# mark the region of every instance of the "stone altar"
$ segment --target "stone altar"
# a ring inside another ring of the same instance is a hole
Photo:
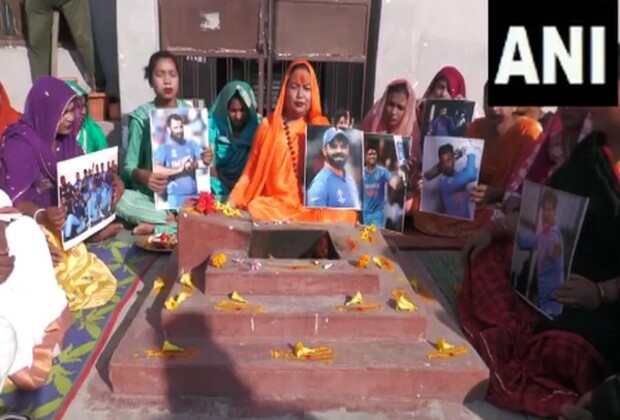
[[[384,256],[395,262],[394,255],[379,232],[373,233],[373,243],[360,239],[361,228],[337,224],[298,224],[264,225],[216,214],[207,216],[183,213],[179,217],[178,273],[190,273],[198,290],[174,311],[164,310],[162,301],[179,292],[181,285],[173,279],[162,293],[148,299],[116,349],[110,364],[109,373],[115,393],[128,397],[161,395],[170,398],[175,396],[222,397],[317,408],[333,408],[370,405],[378,410],[387,410],[386,405],[396,401],[409,405],[429,399],[461,401],[489,375],[473,348],[466,355],[451,359],[428,360],[426,356],[432,342],[442,338],[463,345],[465,340],[437,317],[438,306],[427,302],[413,291],[400,266],[395,263],[393,273],[372,264],[365,269],[354,266],[361,255]],[[300,341],[308,346],[329,345],[335,353],[333,363],[286,361],[272,358],[269,350],[286,348]],[[234,291],[247,298],[250,303],[264,306],[264,313],[218,311],[213,307]],[[192,357],[168,359],[146,357],[145,350],[160,347],[165,339],[186,349],[196,350]],[[335,309],[358,291],[362,293],[366,301],[379,303],[383,308],[370,312],[340,312]],[[393,288],[404,288],[419,309],[415,312],[402,312],[394,309]],[[227,254],[227,263],[221,268],[215,268],[206,262],[217,253]],[[260,262],[260,269],[253,269],[248,262]]]

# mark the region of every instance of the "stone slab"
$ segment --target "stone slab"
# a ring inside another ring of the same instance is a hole
[[[336,308],[345,302],[344,293],[342,298],[330,297],[261,297],[252,296],[250,303],[263,306],[264,313],[217,311],[214,307],[223,297],[198,295],[187,300],[176,311],[163,311],[162,316],[162,326],[168,337],[191,337],[203,334],[205,328],[209,331],[214,340],[235,338],[247,340],[256,339],[294,337],[339,338],[347,339],[366,338],[398,339],[403,336],[412,337],[420,337],[425,333],[427,326],[427,317],[422,302],[417,302],[421,310],[413,313],[399,312],[390,307],[390,302],[370,298],[366,300],[382,304],[381,310],[370,312],[339,312]]]
[[[362,396],[380,398],[411,397],[459,401],[485,378],[477,368],[475,357],[470,354],[454,359],[432,361],[426,360],[426,352],[432,347],[427,342],[416,340],[365,340],[359,339],[352,341],[308,340],[305,345],[327,345],[332,347],[336,357],[332,364],[278,360],[271,357],[270,350],[286,348],[294,343],[294,339],[286,340],[215,343],[204,337],[177,339],[174,343],[187,349],[194,348],[199,349],[196,358],[173,360],[147,358],[143,350],[160,346],[156,339],[150,340],[144,336],[132,336],[130,340],[123,340],[113,358],[110,375],[116,393],[128,395],[170,395],[219,396],[291,401],[302,398],[333,401]]]

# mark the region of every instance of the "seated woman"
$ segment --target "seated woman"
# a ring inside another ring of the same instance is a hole
[[[415,180],[419,173],[421,158],[421,141],[420,128],[416,118],[416,99],[414,89],[410,82],[404,79],[397,79],[390,83],[386,88],[382,97],[372,107],[362,122],[361,129],[369,133],[390,134],[410,137],[409,162],[410,171],[409,176],[410,180]],[[409,182],[410,189],[409,194],[413,198],[415,182]],[[408,199],[404,211],[409,211],[413,201]]]
[[[80,119],[82,102],[65,82],[53,77],[42,77],[35,82],[27,96],[24,115],[20,121],[6,130],[0,151],[0,186],[10,197],[13,203],[24,214],[31,217],[45,228],[56,265],[56,278],[67,294],[71,310],[75,310],[100,306],[114,296],[116,289],[116,280],[104,263],[88,251],[83,243],[68,251],[62,251],[61,232],[66,220],[65,209],[58,206],[57,163],[84,154],[75,137]],[[118,202],[118,194],[113,199]]]
[[[211,178],[211,187],[213,192],[220,200],[225,201],[237,182],[247,162],[257,128],[263,117],[257,113],[257,105],[254,93],[250,85],[241,81],[233,81],[224,86],[210,109],[211,122],[210,127],[210,142],[214,147],[214,156],[212,164],[216,171],[216,176]]]
[[[421,156],[420,139],[420,131],[416,119],[415,108],[416,110],[416,99],[414,89],[410,82],[404,79],[398,79],[391,82],[386,88],[383,95],[373,106],[362,121],[361,128],[363,131],[371,133],[388,134],[412,137],[411,138],[410,156],[418,162]]]
[[[620,304],[618,300],[620,288],[618,257],[620,253],[620,243],[617,239],[620,228],[620,174],[616,165],[620,157],[620,108],[600,108],[593,111],[594,122],[602,132],[594,132],[579,143],[561,167],[554,169],[558,154],[551,142],[552,135],[545,136],[535,155],[526,161],[527,179],[539,183],[546,182],[550,187],[589,198],[589,205],[573,257],[572,273],[567,281],[553,291],[553,298],[564,306],[563,313],[552,321],[542,316],[515,293],[509,276],[518,215],[514,208],[504,219],[498,219],[472,237],[464,250],[468,265],[457,303],[457,313],[461,328],[491,370],[487,399],[492,403],[507,409],[526,412],[543,417],[558,417],[564,404],[574,404],[577,399],[620,368]],[[575,113],[571,129],[564,112],[559,112],[569,131],[556,138],[563,139],[560,144],[568,151],[579,134],[577,121],[584,118],[584,112]],[[518,180],[511,188],[518,189]]]
[[[17,111],[12,108],[10,100],[8,95],[4,87],[0,81],[0,139],[8,126],[18,121],[21,116]]]
[[[83,101],[82,112],[82,122],[79,133],[77,137],[78,142],[85,154],[93,153],[110,147],[105,134],[99,125],[90,117],[88,105],[89,105],[88,96],[87,92],[76,83],[72,81],[68,81],[66,82]]]
[[[414,214],[414,225],[417,230],[428,235],[444,237],[467,237],[487,222],[492,213],[489,206],[501,201],[512,173],[532,144],[538,140],[542,129],[537,121],[515,115],[515,107],[489,107],[487,100],[487,91],[485,85],[484,100],[485,117],[476,120],[469,126],[466,136],[470,138],[479,138],[484,140],[484,149],[478,182],[478,186],[473,190],[471,198],[478,206],[473,221],[453,219],[438,215],[419,212]]]
[[[461,72],[456,68],[452,66],[446,66],[439,70],[432,80],[417,106],[417,121],[422,126],[424,114],[424,104],[426,100],[433,99],[466,99],[466,85],[465,80]]]
[[[65,294],[57,283],[49,250],[44,233],[32,218],[20,215],[18,210],[13,208],[10,198],[4,191],[0,190],[0,344],[0,392],[7,377],[21,390],[35,390],[45,383],[51,368],[54,355],[61,345],[66,331],[72,322]]]
[[[282,221],[337,222],[356,223],[357,213],[351,210],[309,209],[303,206],[304,157],[305,153],[305,132],[308,124],[321,125],[329,125],[329,120],[322,115],[318,83],[314,71],[307,61],[294,61],[286,72],[276,107],[273,113],[263,120],[257,131],[247,164],[229,198],[229,203],[243,210],[247,210],[255,221]]]
[[[133,233],[139,235],[166,233],[177,233],[177,225],[174,213],[162,210],[156,210],[154,202],[154,193],[162,193],[166,190],[168,182],[166,175],[153,172],[153,158],[151,141],[150,114],[153,109],[160,108],[184,108],[189,107],[185,102],[177,98],[179,90],[179,75],[174,55],[167,51],[159,51],[152,55],[145,70],[145,78],[153,89],[155,94],[155,99],[137,108],[129,117],[129,131],[128,148],[124,162],[123,179],[126,189],[117,207],[117,213],[121,219],[134,226]],[[209,165],[212,157],[209,153],[208,163]]]

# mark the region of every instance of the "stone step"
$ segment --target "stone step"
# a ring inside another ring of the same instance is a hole
[[[352,291],[359,291],[364,295],[378,295],[380,291],[380,270],[372,268],[364,270],[355,268],[348,263],[340,261],[333,264],[339,264],[326,271],[316,265],[317,269],[307,268],[302,270],[297,268],[287,269],[287,265],[294,267],[289,261],[272,262],[270,267],[267,262],[263,262],[263,267],[257,271],[250,271],[245,267],[237,265],[221,268],[207,267],[205,287],[207,293],[214,295],[226,295],[235,290],[244,295],[312,296],[343,296]],[[302,262],[304,266],[313,267],[313,262]],[[300,268],[303,265],[297,262]]]
[[[201,336],[176,339],[174,343],[187,349],[198,349],[194,357],[172,359],[150,358],[145,355],[145,350],[159,348],[162,343],[153,335],[138,337],[126,335],[116,350],[111,362],[109,372],[115,393],[130,396],[148,395],[229,397],[276,401],[293,401],[302,399],[334,402],[334,406],[341,406],[347,399],[368,396],[379,399],[388,398],[437,399],[451,401],[460,401],[488,377],[487,371],[473,351],[453,359],[427,360],[427,352],[432,346],[423,340],[403,338],[399,340],[361,339],[347,341],[331,340],[308,340],[303,343],[308,346],[323,345],[331,347],[336,355],[332,363],[276,360],[270,354],[270,350],[285,349],[296,342],[297,337],[291,337],[287,340],[265,340],[212,342],[206,329]]]
[[[344,304],[345,294],[340,297],[285,297],[245,296],[252,305],[263,305],[264,313],[218,311],[213,306],[227,298],[220,296],[207,296],[197,292],[174,311],[163,311],[161,315],[163,328],[169,338],[200,336],[206,328],[213,340],[232,338],[248,339],[284,338],[292,336],[322,338],[376,338],[395,339],[405,336],[413,339],[423,336],[427,327],[427,316],[424,302],[412,293],[412,297],[419,310],[412,313],[395,311],[390,296],[365,297],[365,301],[383,305],[379,311],[353,312],[338,312],[337,307]]]

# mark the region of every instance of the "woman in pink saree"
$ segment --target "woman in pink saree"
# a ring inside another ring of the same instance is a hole
[[[382,96],[373,106],[362,121],[361,128],[366,133],[390,134],[410,137],[409,159],[410,169],[410,180],[417,179],[421,164],[421,141],[420,128],[416,116],[416,97],[412,84],[405,79],[397,79],[388,84]],[[405,206],[405,212],[411,208],[414,197],[418,195],[414,189],[408,192],[408,199]],[[415,187],[415,183],[410,182],[411,186]]]

